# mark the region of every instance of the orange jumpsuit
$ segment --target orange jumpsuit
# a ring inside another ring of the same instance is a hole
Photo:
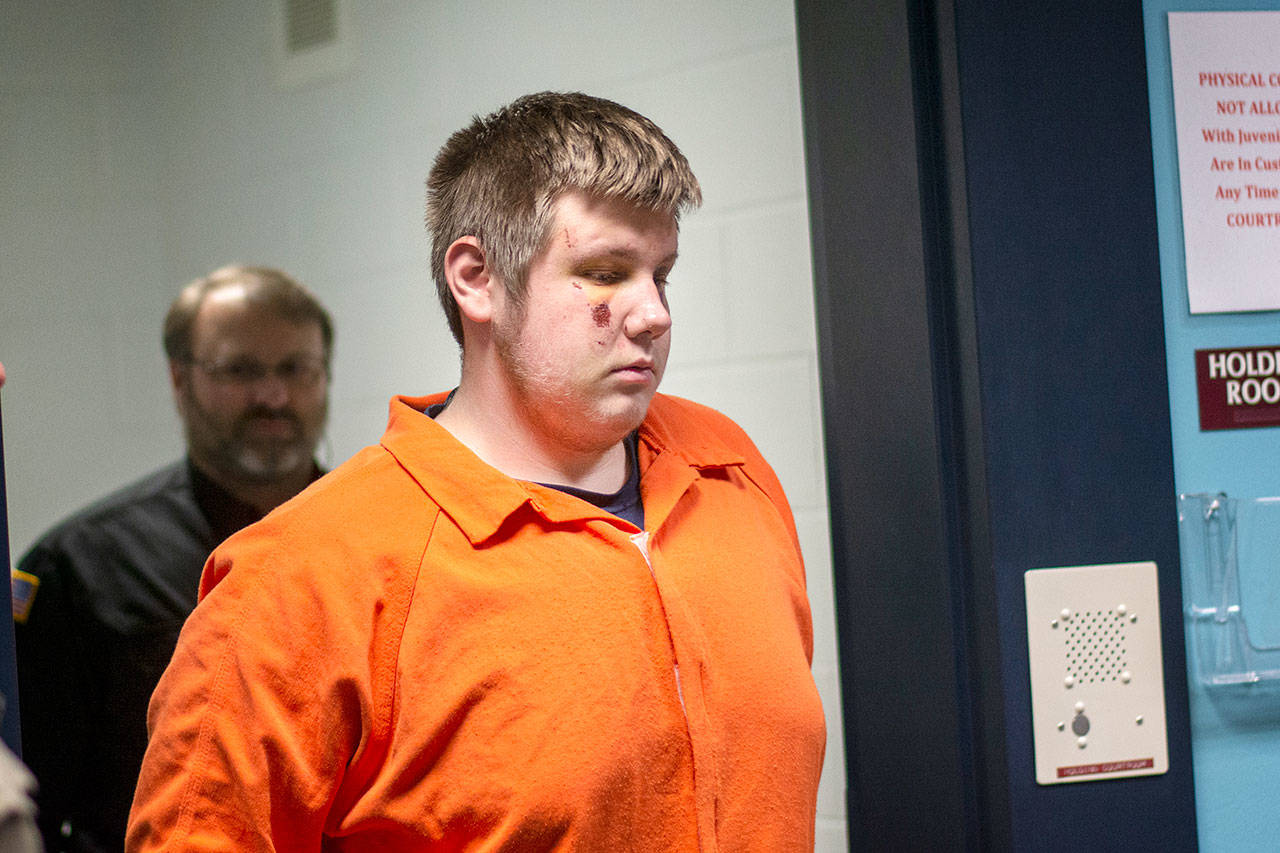
[[[824,719],[811,673],[812,633],[801,558],[791,514],[776,477],[744,433],[723,415],[679,398],[656,395],[638,437],[646,532],[563,492],[507,477],[484,463],[420,411],[439,397],[394,400],[381,446],[367,448],[262,521],[228,540],[207,563],[197,606],[150,704],[150,740],[131,814],[127,850],[332,851],[578,850],[585,851],[812,851],[816,792],[824,750]]]

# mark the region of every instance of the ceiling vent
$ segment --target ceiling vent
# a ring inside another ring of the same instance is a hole
[[[277,85],[286,88],[293,88],[338,77],[350,68],[353,60],[349,7],[349,0],[277,0],[274,46]]]
[[[337,40],[337,0],[285,0],[286,22],[286,47],[291,54],[298,53],[307,49],[327,45]]]

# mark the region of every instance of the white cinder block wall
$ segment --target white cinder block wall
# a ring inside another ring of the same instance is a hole
[[[818,851],[845,851],[843,755],[793,8],[786,0],[624,3],[577,0],[350,2],[346,65],[304,86],[280,86],[274,48],[277,3],[254,0],[202,4],[147,0],[9,0],[0,13],[0,164],[6,177],[0,223],[0,357],[11,374],[3,398],[13,558],[64,513],[174,457],[182,450],[158,339],[162,315],[179,285],[224,263],[239,261],[281,266],[314,288],[334,313],[338,333],[327,460],[334,464],[380,436],[389,395],[444,389],[457,380],[457,351],[434,302],[422,216],[424,179],[434,152],[456,127],[528,91],[584,90],[623,102],[654,118],[685,151],[704,186],[705,206],[686,220],[672,286],[673,354],[663,389],[712,404],[741,422],[776,467],[795,510],[807,559],[817,636],[814,669],[827,708],[829,740],[818,818]]]

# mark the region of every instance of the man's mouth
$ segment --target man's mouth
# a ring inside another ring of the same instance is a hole
[[[298,425],[296,419],[287,415],[253,415],[244,419],[245,432],[255,436],[292,438],[298,433]]]
[[[615,369],[613,374],[629,381],[644,382],[650,381],[655,375],[654,364],[652,360],[642,359]]]

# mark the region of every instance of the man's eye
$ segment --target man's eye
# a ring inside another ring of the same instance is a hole
[[[326,369],[325,365],[321,360],[307,357],[299,357],[300,358],[286,360],[276,368],[276,375],[285,381],[301,386],[315,384],[325,375]]]
[[[585,276],[594,282],[600,284],[609,285],[618,283],[623,279],[622,275],[615,271],[601,271],[588,272]]]
[[[306,373],[306,368],[304,364],[297,361],[289,360],[278,365],[275,371],[276,375],[287,381],[295,380],[302,376]]]

